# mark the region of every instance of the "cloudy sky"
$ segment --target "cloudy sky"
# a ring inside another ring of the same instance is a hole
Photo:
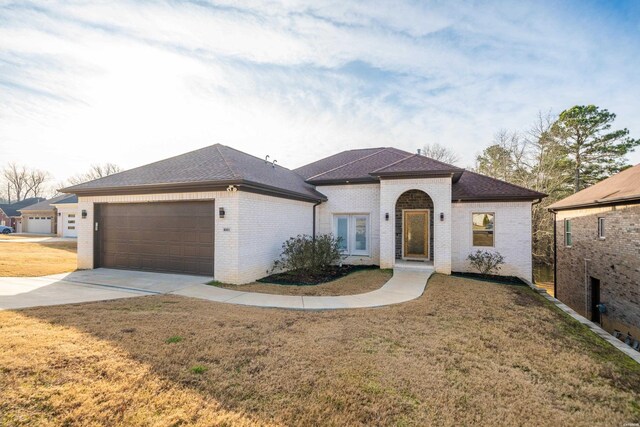
[[[463,157],[462,166],[468,166],[499,129],[525,129],[540,111],[559,111],[576,104],[596,104],[618,114],[617,127],[628,127],[635,138],[640,137],[640,2],[583,1],[517,2],[344,2],[290,1],[280,2],[176,2],[116,1],[89,3],[78,1],[61,3],[0,0],[0,162],[15,161],[51,171],[57,181],[84,170],[92,163],[112,162],[129,168],[219,142],[262,157],[268,153],[283,166],[295,167],[343,149],[390,145],[410,151],[433,141],[450,147]],[[633,153],[631,162],[640,163],[640,153]]]

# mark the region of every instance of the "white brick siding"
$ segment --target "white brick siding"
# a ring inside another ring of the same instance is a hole
[[[215,224],[215,258],[214,265],[215,279],[223,282],[238,284],[250,282],[266,275],[266,271],[278,256],[282,242],[292,235],[312,233],[312,204],[238,191],[232,193],[224,192],[206,192],[80,197],[78,204],[79,217],[77,221],[78,239],[78,269],[93,269],[93,245],[94,203],[135,203],[189,200],[215,200],[216,211]],[[225,208],[225,218],[219,218],[218,211],[220,207]],[[81,219],[81,210],[87,210],[87,219]]]
[[[495,212],[496,222],[495,249],[506,257],[506,264],[500,273],[531,278],[531,202],[451,203],[451,179],[445,177],[395,180],[382,180],[380,184],[321,186],[317,189],[329,198],[317,207],[317,233],[333,233],[333,214],[370,214],[370,256],[354,256],[347,259],[347,263],[378,264],[383,268],[391,268],[395,263],[395,231],[394,216],[396,201],[405,191],[416,189],[426,192],[434,202],[434,266],[437,272],[448,274],[452,271],[469,271],[467,256],[472,251],[471,212]],[[79,197],[76,225],[78,234],[78,269],[93,269],[93,243],[94,203],[136,203],[187,200],[215,200],[216,211],[215,224],[215,279],[234,284],[246,283],[265,276],[280,252],[282,243],[292,236],[312,233],[313,204],[309,203],[239,191],[231,193],[221,192],[166,193],[158,194]],[[218,211],[221,206],[226,209],[225,219],[219,218]],[[87,211],[87,218],[81,218],[82,209]],[[387,212],[390,220],[384,220]],[[439,220],[442,212],[444,220]]]
[[[453,227],[452,242],[452,270],[460,272],[472,272],[466,256],[479,249],[500,252],[505,258],[505,263],[500,271],[500,275],[511,275],[525,278],[531,280],[532,276],[531,207],[531,202],[526,201],[522,202],[483,202],[453,203],[452,208]],[[495,224],[494,247],[474,247],[472,243],[472,214],[474,213],[495,212]]]
[[[380,184],[361,184],[357,185],[322,186],[316,188],[329,199],[317,207],[317,234],[334,234],[333,214],[370,214],[369,232],[370,244],[370,256],[348,256],[344,262],[351,264],[380,265]]]
[[[396,201],[406,191],[415,189],[423,191],[430,196],[434,204],[434,267],[437,272],[447,274],[451,273],[451,178],[444,177],[442,178],[422,178],[418,179],[386,180],[381,180],[380,209],[380,264],[382,268],[392,268],[395,262],[395,225],[393,221]],[[386,212],[390,217],[389,221],[384,220]],[[440,220],[440,213],[444,214],[444,221]]]
[[[267,275],[272,266],[275,259],[279,256],[283,242],[294,236],[301,234],[311,235],[313,231],[313,207],[312,203],[243,192],[239,192],[239,230],[237,234],[239,253],[237,274],[231,283],[247,283]],[[216,251],[216,262],[225,255]],[[218,279],[217,267],[216,278]]]

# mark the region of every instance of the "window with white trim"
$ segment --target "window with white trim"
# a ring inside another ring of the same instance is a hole
[[[572,246],[572,232],[571,228],[572,224],[570,219],[564,219],[565,246],[569,247]]]
[[[334,236],[340,239],[340,248],[343,254],[354,255],[370,255],[370,228],[369,215],[365,214],[339,214],[334,216]]]
[[[601,239],[605,239],[605,218],[603,217],[599,217],[598,220],[598,238]]]

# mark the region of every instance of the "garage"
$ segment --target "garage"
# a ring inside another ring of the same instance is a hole
[[[27,224],[28,224],[27,233],[49,234],[52,232],[52,217],[38,216],[29,216]]]
[[[164,202],[117,204],[95,204],[96,231],[94,228],[94,244],[95,264],[100,267],[214,276],[214,201],[202,202]]]

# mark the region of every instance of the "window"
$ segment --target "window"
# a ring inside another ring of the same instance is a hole
[[[369,215],[356,214],[352,215],[334,215],[334,236],[341,239],[340,244],[340,248],[343,253],[351,255],[369,255]]]
[[[75,220],[68,220],[68,224],[75,224]]]
[[[472,213],[472,224],[473,246],[494,246],[494,213]]]
[[[75,226],[70,226],[69,225],[68,230],[75,230]]]
[[[565,219],[564,222],[565,243],[565,246],[571,246],[572,244],[571,220],[569,219]]]
[[[598,238],[601,239],[605,239],[605,218],[601,217],[599,218],[598,219]]]
[[[68,214],[68,217],[70,218],[74,218],[77,216],[74,214]]]

